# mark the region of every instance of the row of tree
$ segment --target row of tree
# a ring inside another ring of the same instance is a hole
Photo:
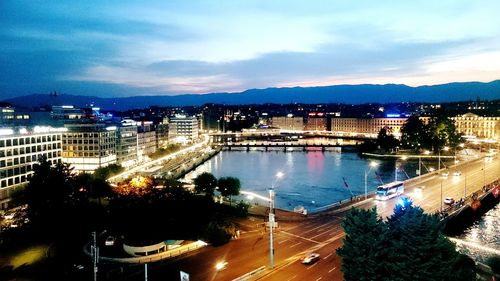
[[[376,141],[365,141],[359,149],[363,152],[381,150],[385,152],[389,151],[393,151],[398,148],[409,149],[417,151],[422,150],[428,150],[437,152],[447,146],[453,150],[455,150],[461,142],[461,135],[457,133],[455,125],[453,121],[447,118],[441,117],[432,118],[427,125],[417,116],[413,115],[407,119],[401,130],[401,141],[394,137],[391,131],[387,128],[382,128],[378,133]]]
[[[42,237],[49,238],[57,236],[71,237],[75,232],[86,233],[101,229],[106,229],[123,235],[134,243],[160,241],[167,239],[204,239],[219,244],[227,242],[234,233],[234,225],[230,222],[234,216],[245,216],[249,205],[241,203],[234,206],[216,204],[209,195],[213,195],[216,186],[224,197],[239,194],[240,183],[237,178],[223,177],[218,180],[210,174],[202,174],[196,181],[196,193],[187,190],[180,181],[169,179],[159,183],[148,177],[135,177],[112,187],[106,180],[109,176],[122,170],[118,165],[96,170],[94,174],[81,173],[75,174],[68,164],[62,163],[53,164],[45,159],[41,159],[39,164],[34,165],[34,172],[26,187],[18,193],[15,200],[20,204],[27,204],[26,218],[30,221],[24,227]]]
[[[231,196],[239,195],[241,184],[239,179],[234,177],[222,177],[218,179],[212,174],[207,172],[205,172],[197,176],[194,180],[195,192],[202,193],[208,196],[213,196],[216,190],[218,190],[222,196],[229,196],[231,201]]]
[[[425,214],[421,208],[413,206],[411,200],[404,200],[402,204],[398,204],[394,210],[394,214],[385,221],[377,215],[376,207],[370,210],[353,208],[347,214],[342,224],[346,234],[343,246],[337,250],[338,255],[342,257],[342,270],[346,281],[355,280],[359,281],[370,280],[386,280],[395,281],[418,280],[426,281],[433,280],[475,280],[475,265],[472,259],[456,251],[455,245],[442,234],[443,224],[437,216]]]
[[[454,122],[448,118],[440,117],[433,118],[428,124],[424,124],[418,116],[410,116],[407,120],[401,130],[402,135],[401,138],[401,147],[414,150],[427,149],[436,152],[447,146],[454,150],[456,149],[461,142],[461,136],[457,131]]]

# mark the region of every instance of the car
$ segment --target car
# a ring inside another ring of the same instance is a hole
[[[453,198],[451,197],[446,197],[443,201],[443,203],[447,205],[451,205],[455,202]]]
[[[453,174],[453,176],[461,176],[461,172],[459,171],[455,171]]]
[[[423,193],[424,186],[418,186],[414,188],[414,195],[418,197],[421,197],[422,195],[422,191]]]
[[[320,254],[316,253],[311,253],[306,256],[302,258],[301,259],[302,264],[311,264],[319,260],[320,256]]]
[[[449,176],[449,172],[443,172],[442,175],[442,177],[446,177],[445,178]]]
[[[116,238],[113,236],[108,236],[105,241],[105,246],[114,246],[116,241]]]

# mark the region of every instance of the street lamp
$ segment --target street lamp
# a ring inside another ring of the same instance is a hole
[[[278,180],[282,178],[285,175],[281,172],[278,172],[274,181],[269,190],[269,219],[270,239],[270,268],[272,271],[274,264],[274,257],[273,238],[273,226],[275,219],[273,211],[274,205],[274,186]]]
[[[369,163],[370,168],[367,171],[365,167],[365,201],[367,198],[367,176],[368,174],[371,170],[373,168],[379,165],[377,164],[379,163],[372,161]]]
[[[398,170],[397,161],[396,159],[395,166],[395,181],[397,181],[397,174]],[[408,157],[405,155],[406,156],[402,156],[401,159],[402,160],[404,161],[407,160]]]
[[[438,171],[440,171],[441,163],[440,157],[441,157],[441,149],[439,149],[438,152]],[[448,146],[444,146],[442,150],[447,151],[449,150],[449,147]]]
[[[440,194],[441,200],[440,198],[441,203],[440,204],[440,209],[442,213],[443,207],[443,178],[441,175],[440,180]],[[439,151],[438,164],[438,173],[440,173],[440,165],[441,161],[440,158],[441,154],[441,150],[439,148],[438,153]],[[448,151],[449,149],[450,148],[446,146],[442,148],[444,151]]]

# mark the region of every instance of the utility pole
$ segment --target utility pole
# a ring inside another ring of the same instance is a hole
[[[99,257],[99,250],[97,246],[96,237],[96,233],[95,230],[92,234],[93,240],[91,248],[91,253],[93,261],[93,271],[94,281],[97,281],[97,273],[98,269],[97,265]]]
[[[144,264],[145,268],[145,281],[149,280],[148,279],[148,270],[147,263]]]

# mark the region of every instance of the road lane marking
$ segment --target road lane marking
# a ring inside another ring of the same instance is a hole
[[[323,258],[326,259],[332,255],[332,253],[329,254],[325,257]]]
[[[289,241],[289,239],[285,239],[285,240],[278,242],[278,244],[281,244],[285,242]]]
[[[292,248],[304,242],[301,241],[289,247],[290,248]]]
[[[306,270],[308,270],[312,268],[318,264],[319,263],[314,263],[314,264],[306,268]]]
[[[315,280],[318,281],[322,279],[322,277],[319,277],[319,278]]]
[[[330,273],[337,268],[335,267],[334,267],[327,272]]]
[[[281,231],[280,233],[281,233],[292,236],[298,238],[308,241],[312,242],[316,244],[320,244],[320,242],[304,237],[290,233],[285,231]]]
[[[287,281],[290,281],[296,278],[297,276],[298,275],[294,275],[294,276],[288,279]]]

